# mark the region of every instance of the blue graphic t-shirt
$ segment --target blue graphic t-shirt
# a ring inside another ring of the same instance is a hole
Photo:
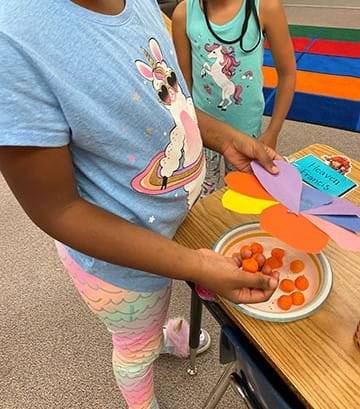
[[[171,238],[200,192],[205,170],[203,150],[192,101],[176,61],[175,52],[155,0],[128,0],[122,13],[115,16],[103,15],[83,8],[68,0],[0,0],[0,145],[9,145],[48,147],[70,146],[79,194],[82,198],[127,220]],[[161,288],[169,282],[167,278],[110,264],[87,256],[72,249],[68,249],[71,256],[88,272],[108,282],[130,290],[151,291]]]

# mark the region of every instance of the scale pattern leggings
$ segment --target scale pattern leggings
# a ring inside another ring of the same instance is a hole
[[[83,270],[68,254],[62,245],[57,243],[57,249],[61,260],[72,279],[79,293],[92,312],[104,323],[112,335],[113,349],[113,371],[118,385],[130,409],[159,409],[154,393],[153,380],[153,362],[160,354],[163,344],[163,327],[167,313],[171,290],[170,286],[155,292],[141,293],[122,289],[101,280]]]

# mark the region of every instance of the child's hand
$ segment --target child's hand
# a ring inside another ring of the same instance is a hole
[[[231,140],[229,142],[222,153],[226,159],[240,171],[243,172],[252,173],[250,164],[252,160],[258,160],[263,167],[271,173],[275,174],[279,172],[273,161],[273,160],[277,159],[279,160],[284,159],[269,146],[265,145],[254,138],[242,136]]]
[[[277,148],[276,147],[278,135],[276,132],[273,132],[268,129],[266,131],[262,133],[259,139],[263,144],[273,149]]]
[[[267,301],[271,296],[277,287],[279,275],[276,271],[270,275],[249,273],[242,270],[236,260],[232,258],[221,256],[213,251],[206,249],[201,249],[202,263],[200,268],[203,275],[197,279],[197,284],[212,292],[221,296],[237,304],[246,303],[257,303]]]

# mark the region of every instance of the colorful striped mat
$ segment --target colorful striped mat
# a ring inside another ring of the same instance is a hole
[[[292,105],[288,115],[288,119],[317,124],[343,129],[360,132],[360,30],[322,27],[290,25],[290,31],[293,41],[297,64],[297,81],[296,90]],[[266,102],[265,115],[271,115],[273,107],[277,77],[270,50],[266,44],[264,59],[264,93]]]

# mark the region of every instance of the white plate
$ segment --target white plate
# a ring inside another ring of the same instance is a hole
[[[286,294],[280,288],[276,289],[270,300],[263,303],[234,305],[239,310],[252,317],[264,320],[279,322],[287,322],[302,319],[311,315],[323,305],[329,295],[332,287],[333,275],[329,262],[323,253],[315,254],[317,255],[303,253],[288,246],[261,229],[258,222],[239,225],[231,229],[221,236],[214,246],[214,250],[223,255],[231,256],[234,252],[238,252],[243,245],[250,244],[255,241],[263,245],[264,249],[264,254],[267,258],[271,256],[270,252],[272,248],[279,247],[285,249],[285,256],[283,260],[283,266],[277,270],[280,272],[280,281],[285,278],[294,279],[301,275],[305,275],[310,284],[308,289],[303,292],[305,299],[305,303],[300,306],[293,306],[287,311],[281,310],[277,304],[277,300],[281,295]],[[292,273],[289,268],[290,262],[295,259],[299,259],[303,261],[305,265],[303,272],[296,274]]]

